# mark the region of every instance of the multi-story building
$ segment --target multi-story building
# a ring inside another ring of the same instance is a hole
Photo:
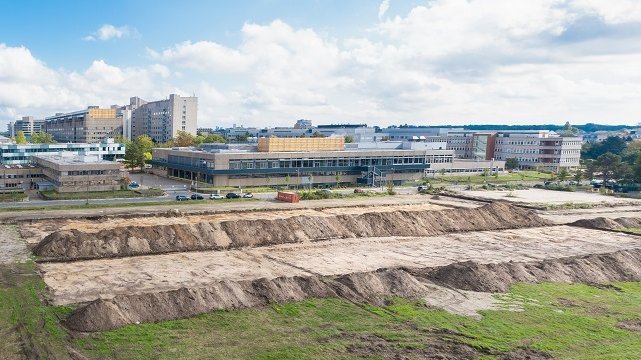
[[[421,140],[429,137],[440,136],[446,136],[449,132],[458,131],[463,131],[463,128],[443,128],[423,126],[403,126],[399,127],[389,127],[382,130],[390,140],[394,141],[415,140]]]
[[[97,155],[106,160],[116,160],[124,158],[125,148],[125,144],[119,143],[115,143],[113,139],[105,139],[98,143],[86,144],[88,143],[67,143],[45,144],[26,144],[22,145],[14,144],[0,144],[0,165],[27,165],[31,163],[31,156],[47,153],[54,154],[71,153],[81,155]]]
[[[117,112],[115,108],[106,109],[95,106],[89,106],[87,109],[69,113],[61,113],[46,118],[42,129],[53,136],[54,140],[60,143],[96,143],[101,141],[106,138],[114,138],[122,135],[122,120],[117,117]]]
[[[133,110],[131,118],[131,134],[132,138],[145,134],[151,137],[155,142],[164,143],[175,137],[179,131],[184,131],[191,134],[196,135],[197,129],[197,119],[198,97],[183,97],[175,94],[171,94],[168,99],[156,101],[148,102],[138,98],[131,98],[136,100],[138,106]]]
[[[558,171],[563,168],[570,169],[576,169],[579,165],[580,154],[582,143],[582,138],[578,137],[562,137],[552,131],[542,130],[526,130],[522,131],[497,131],[495,137],[494,159],[501,160],[506,160],[510,158],[516,158],[521,169],[539,169],[553,171]]]
[[[318,132],[323,135],[328,136],[351,136],[354,142],[368,142],[379,141],[388,134],[383,133],[377,133],[375,128],[367,126],[366,124],[340,124],[336,125],[333,124],[329,125],[319,125],[313,129],[313,132]]]
[[[33,184],[42,180],[42,170],[38,167],[29,164],[27,165],[0,165],[0,193],[11,192],[22,192],[26,189],[33,187]]]
[[[51,184],[54,190],[61,193],[70,192],[93,191],[112,191],[120,189],[122,180],[126,177],[126,172],[121,171],[121,164],[117,162],[103,160],[100,156],[92,155],[80,155],[67,153],[55,155],[49,154],[33,156],[32,163],[42,171],[42,178]],[[46,183],[44,186],[49,187]]]
[[[115,105],[111,107],[116,109],[116,116],[121,120],[122,124],[122,136],[127,139],[132,140],[132,119],[134,110],[146,103],[145,101],[137,97],[130,97],[130,105],[119,106]]]
[[[248,145],[213,144],[199,148],[154,148],[152,164],[157,171],[166,175],[209,184],[213,186],[323,186],[341,184],[377,185],[387,181],[398,183],[422,178],[443,169],[447,172],[470,171],[483,171],[483,167],[491,166],[489,162],[464,161],[459,164],[453,164],[453,151],[433,147],[438,146],[442,148],[444,144],[430,145],[429,143],[417,144],[399,142],[395,144],[376,143],[352,144],[346,149],[337,142],[337,138],[276,139],[272,138],[258,138],[258,146]],[[494,171],[502,171],[502,162],[497,161]]]
[[[19,131],[23,132],[27,139],[31,139],[30,138],[32,134],[41,132],[45,120],[34,119],[34,116],[24,116],[21,120],[17,120],[8,124],[8,132],[11,138],[14,138]]]

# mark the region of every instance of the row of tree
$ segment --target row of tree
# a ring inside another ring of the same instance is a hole
[[[42,132],[38,132],[32,134],[29,142],[35,144],[50,144],[55,143],[52,135],[48,133]],[[27,144],[27,139],[23,131],[18,131],[15,136],[14,140],[16,144]]]

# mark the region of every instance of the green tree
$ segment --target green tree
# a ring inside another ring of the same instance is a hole
[[[641,153],[639,153],[631,169],[631,174],[634,181],[638,183],[641,183]]]
[[[598,157],[595,162],[596,167],[602,172],[603,180],[604,184],[608,184],[608,181],[616,177],[620,176],[623,167],[620,156],[609,152]]]
[[[621,156],[622,156],[622,160],[630,164],[630,165],[634,164],[639,154],[641,154],[641,141],[630,141],[627,145]]]
[[[566,180],[569,176],[570,175],[567,169],[566,168],[562,168],[557,174],[557,176],[558,180],[562,182]]]
[[[317,131],[315,132],[310,136],[313,138],[324,138],[327,136]]]
[[[177,147],[188,147],[195,146],[197,145],[197,141],[196,136],[187,132],[183,131],[178,131],[176,137],[170,142],[172,142],[172,146]]]
[[[145,164],[145,154],[144,149],[142,149],[138,143],[134,141],[128,144],[125,149],[124,161],[127,167],[131,169],[139,168],[143,168]]]
[[[154,147],[154,143],[152,139],[147,135],[139,135],[135,140],[144,152],[149,152],[150,154],[153,147]]]
[[[354,140],[353,136],[349,135],[345,135],[344,138],[344,142],[347,143],[353,143],[354,141]]]
[[[43,132],[39,132],[32,134],[30,141],[31,143],[38,144],[51,144],[56,143],[56,142],[51,134]]]
[[[616,136],[610,136],[603,141],[599,143],[589,144],[584,145],[581,151],[581,157],[585,159],[595,159],[604,154],[609,152],[615,155],[621,155],[627,146],[626,142],[623,138]]]
[[[589,159],[588,159],[583,162],[585,169],[584,175],[586,179],[590,181],[594,179],[595,172],[597,171],[597,166],[596,168],[595,160]]]
[[[25,135],[23,131],[18,131],[16,134],[15,139],[15,143],[20,145],[22,144],[26,144],[27,142],[26,136]]]
[[[583,172],[581,169],[577,169],[573,176],[573,180],[578,184],[576,185],[580,185],[580,183],[583,178],[584,173]]]
[[[336,183],[336,187],[338,187],[340,183],[341,178],[341,174],[337,172],[335,176]]]
[[[519,163],[517,159],[515,158],[507,158],[505,162],[505,168],[508,170],[513,170],[518,168],[519,167]]]
[[[206,136],[203,139],[202,143],[226,143],[226,139],[222,136],[218,134],[210,134]]]

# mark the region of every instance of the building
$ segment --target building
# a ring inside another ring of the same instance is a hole
[[[46,182],[50,183],[54,190],[61,193],[69,192],[96,191],[112,191],[119,190],[123,180],[126,176],[126,172],[121,171],[121,164],[117,162],[103,160],[100,156],[92,155],[62,154],[57,155],[47,154],[45,155],[37,155],[32,157],[32,163],[42,171],[42,177]],[[40,181],[37,186],[48,187],[49,185]]]
[[[171,93],[168,99],[156,101],[147,102],[139,98],[131,98],[136,100],[137,107],[132,110],[131,123],[131,137],[135,138],[141,135],[149,135],[155,142],[162,143],[167,142],[176,136],[179,131],[184,131],[191,134],[196,135],[197,129],[197,119],[198,97],[183,97]]]
[[[65,114],[59,113],[54,116],[46,118],[42,130],[52,135],[55,141],[62,143],[95,143],[100,142],[106,138],[114,138],[122,135],[122,120],[117,117],[117,110],[114,108],[105,109],[90,105],[87,109]]]
[[[121,143],[115,143],[113,139],[105,139],[98,143],[87,144],[73,143],[37,144],[25,144],[21,145],[15,144],[0,144],[0,165],[27,165],[31,163],[31,156],[45,154],[45,153],[56,154],[71,153],[81,155],[97,155],[106,160],[116,160],[124,158],[125,148],[125,144]]]
[[[301,119],[297,120],[294,126],[294,128],[299,129],[308,129],[312,128],[312,121],[310,120],[304,119]]]
[[[116,116],[121,120],[122,126],[122,136],[128,140],[132,140],[132,119],[134,110],[146,103],[145,101],[137,97],[130,97],[130,105],[120,106],[115,105],[111,107],[116,109]]]
[[[8,124],[8,132],[10,137],[14,138],[19,131],[23,132],[27,139],[31,139],[30,138],[32,134],[41,132],[45,120],[36,119],[32,116],[24,116],[21,120],[17,120]]]
[[[0,165],[0,193],[13,192],[22,192],[27,189],[32,188],[33,184],[43,179],[41,169],[33,165],[29,164],[30,165]]]
[[[510,158],[516,158],[519,163],[519,169],[538,169],[552,171],[558,171],[564,168],[569,170],[578,168],[582,143],[582,137],[562,137],[552,131],[544,130],[524,130],[522,131],[497,131],[495,137],[494,159],[499,160],[506,160]]]
[[[496,133],[488,132],[466,131],[460,131],[449,131],[446,135],[427,137],[425,141],[442,141],[446,143],[448,150],[453,150],[455,158],[460,159],[485,160],[490,160],[496,156],[494,154]]]
[[[313,133],[317,132],[326,136],[350,136],[353,140],[353,142],[369,142],[380,141],[388,135],[384,133],[377,133],[375,128],[369,127],[365,124],[340,124],[336,125],[332,124],[333,125],[319,125],[314,129]]]
[[[449,132],[458,131],[464,131],[464,128],[445,128],[421,126],[403,126],[399,127],[389,127],[382,130],[390,140],[401,141],[405,140],[409,141],[424,138],[439,136],[446,136]]]
[[[441,148],[445,145],[415,144],[399,142],[395,144],[375,143],[351,144],[343,149],[338,143],[341,137],[334,138],[291,139],[259,139],[258,147],[247,144],[219,144],[198,148],[153,148],[153,158],[151,162],[157,173],[209,184],[213,186],[332,186],[338,184],[379,185],[388,181],[396,183],[421,179],[442,169],[447,172],[452,172],[456,169],[482,169],[491,166],[490,162],[465,161],[471,164],[452,164],[453,151]],[[501,171],[501,162],[496,162],[494,171]],[[314,140],[314,143],[301,142],[301,140]]]

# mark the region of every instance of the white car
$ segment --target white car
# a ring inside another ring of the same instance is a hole
[[[222,195],[218,194],[210,194],[209,199],[214,200],[218,200],[226,198]]]
[[[252,193],[246,193],[241,196],[244,198],[252,198],[254,197]]]

